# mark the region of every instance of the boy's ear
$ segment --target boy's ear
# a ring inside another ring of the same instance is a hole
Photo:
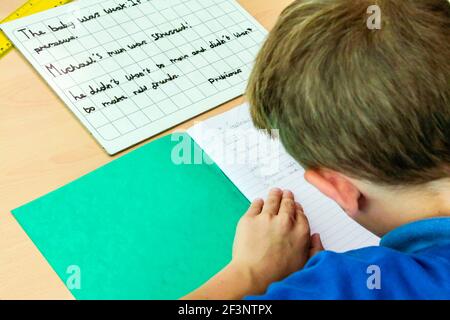
[[[327,169],[308,169],[305,173],[305,179],[311,184],[328,197],[337,202],[350,217],[354,218],[360,213],[360,199],[362,195],[359,189],[346,177],[335,171]]]

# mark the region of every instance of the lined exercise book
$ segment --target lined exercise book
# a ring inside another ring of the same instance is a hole
[[[304,179],[304,170],[283,148],[279,142],[271,139],[263,133],[254,128],[249,115],[248,105],[245,104],[241,106],[223,114],[205,121],[189,129],[188,133],[211,158],[246,197],[251,201],[257,198],[266,198],[269,190],[274,187],[292,190],[296,198],[303,206],[311,226],[312,232],[321,234],[323,243],[326,249],[341,252],[379,244],[379,238],[374,235],[348,217],[339,206],[322,194]]]
[[[1,25],[2,29],[12,41],[109,154],[113,154],[180,123],[242,94],[255,56],[266,33],[263,27],[234,0],[80,0],[70,4]]]

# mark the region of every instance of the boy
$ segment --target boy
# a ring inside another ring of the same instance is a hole
[[[323,250],[318,235],[310,236],[309,225],[300,205],[296,203],[291,192],[273,189],[266,201],[256,199],[238,225],[232,259],[229,265],[202,287],[185,298],[190,299],[239,299],[251,296],[260,299],[450,299],[450,5],[448,0],[304,0],[295,2],[284,11],[258,56],[248,88],[248,96],[255,125],[262,129],[279,129],[280,139],[289,153],[305,167],[307,181],[340,205],[349,216],[382,238],[381,245],[340,254]],[[367,8],[376,4],[382,15],[381,29],[370,30],[367,26]]]

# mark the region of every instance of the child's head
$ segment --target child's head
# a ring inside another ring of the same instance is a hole
[[[388,210],[387,199],[402,196],[402,190],[425,190],[430,197],[439,195],[439,183],[450,178],[450,2],[445,0],[304,0],[294,2],[282,14],[259,54],[250,80],[247,93],[255,126],[264,129],[279,129],[280,138],[289,153],[307,169],[306,178],[323,192],[335,200],[351,215],[375,232],[381,234],[405,220],[418,218],[419,212],[406,219],[379,224],[381,218],[374,211]],[[369,18],[368,7],[377,5],[381,13],[381,29],[370,29],[367,24]],[[407,205],[397,204],[398,210]]]

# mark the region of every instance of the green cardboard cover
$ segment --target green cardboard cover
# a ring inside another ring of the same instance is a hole
[[[181,141],[190,142],[192,156],[202,152],[188,135],[181,135],[180,140],[172,141],[171,136],[167,136],[146,145],[51,193],[13,211],[14,216],[62,280],[77,299],[177,299],[199,286],[223,267],[230,260],[234,233],[237,222],[248,206],[248,201],[227,178],[215,164],[175,164],[171,159],[172,152],[186,153],[187,148],[178,148]]]

